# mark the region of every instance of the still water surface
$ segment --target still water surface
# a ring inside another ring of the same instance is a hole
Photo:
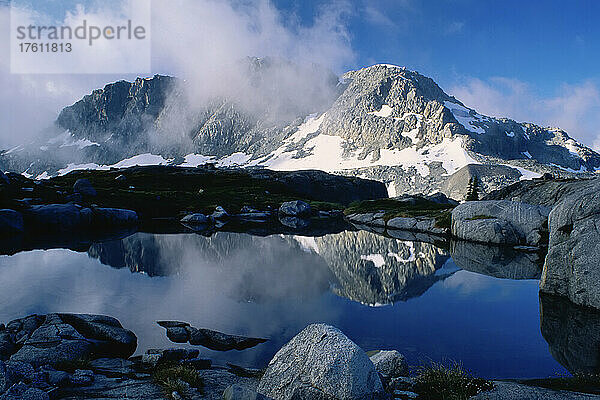
[[[315,238],[276,235],[265,237],[220,232],[209,238],[193,234],[157,235],[138,233],[122,240],[93,245],[86,254],[65,250],[38,250],[0,257],[0,321],[4,322],[34,313],[66,312],[107,314],[117,318],[138,336],[138,354],[150,348],[171,346],[157,320],[178,320],[223,332],[270,338],[269,342],[250,350],[221,353],[201,350],[205,356],[249,366],[263,367],[281,346],[309,323],[326,322],[339,328],[364,349],[396,349],[406,355],[412,366],[435,360],[459,360],[468,369],[481,376],[499,378],[544,377],[567,372],[552,356],[547,342],[541,334],[538,286],[533,266],[518,260],[517,265],[501,257],[502,265],[493,265],[498,258],[486,259],[490,252],[483,249],[463,249],[453,253],[430,244],[403,241],[361,231],[346,232]],[[510,268],[513,279],[498,278],[501,268]],[[466,271],[455,263],[452,256],[466,267],[479,272]]]

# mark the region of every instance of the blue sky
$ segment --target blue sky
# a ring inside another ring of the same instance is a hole
[[[274,4],[286,16],[294,15],[304,24],[310,24],[324,7],[347,7],[345,22],[348,36],[356,58],[346,68],[351,69],[377,63],[388,63],[402,65],[431,77],[448,92],[482,113],[562,127],[587,144],[599,148],[600,118],[600,24],[596,21],[600,15],[600,1],[588,0],[561,1],[553,0],[540,1],[430,0],[368,0],[345,3],[320,0],[305,1],[275,0]]]
[[[462,76],[480,77],[509,76],[531,83],[543,94],[551,94],[558,83],[575,83],[600,77],[600,25],[597,20],[600,15],[600,2],[591,0],[577,0],[570,2],[550,0],[542,2],[538,1],[426,0],[375,0],[351,3],[351,14],[347,19],[352,46],[357,55],[356,62],[348,68],[383,62],[403,65],[435,78],[440,83],[452,84]],[[292,12],[300,17],[303,23],[309,24],[322,6],[332,2],[326,1],[306,1],[276,0],[275,5],[286,14]]]

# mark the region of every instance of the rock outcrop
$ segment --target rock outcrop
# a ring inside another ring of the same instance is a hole
[[[451,198],[461,200],[467,199],[466,198],[470,182],[473,178],[477,179],[480,198],[484,195],[518,181],[522,177],[522,173],[518,169],[503,165],[493,165],[469,164],[457,171],[446,179],[441,186],[440,190]]]
[[[312,211],[311,206],[307,203],[300,200],[294,200],[296,201],[285,202],[280,206],[279,210],[279,214],[284,216],[303,217],[309,217]]]
[[[379,399],[384,397],[384,389],[375,367],[367,355],[338,329],[324,324],[314,324],[307,327],[277,352],[269,364],[265,373],[261,379],[258,388],[259,393],[277,400],[299,399],[316,400],[334,399],[339,400]]]
[[[1,336],[0,348],[4,349],[2,356],[16,362],[24,362],[35,366],[56,364],[61,362],[72,361],[94,357],[118,357],[127,358],[133,354],[137,346],[137,338],[132,332],[123,328],[117,319],[100,315],[74,314],[49,314],[44,316],[34,315],[9,322]]]
[[[540,284],[540,288],[542,292],[568,297],[573,303],[600,309],[600,292],[598,285],[600,278],[600,269],[597,264],[600,257],[600,193],[600,178],[588,182],[564,197],[561,202],[552,209],[549,219],[550,234],[549,247]]]
[[[166,329],[167,337],[172,341],[176,343],[183,343],[188,342],[192,345],[199,345],[217,351],[242,350],[254,347],[267,341],[269,339],[247,337],[236,335],[231,335],[209,329],[201,328],[200,329],[192,327],[189,323],[177,321],[157,321],[158,325]]]
[[[549,211],[546,207],[536,206],[523,203],[506,201],[475,201],[463,203],[452,210],[452,234],[458,238],[476,242],[509,245],[518,245],[539,246],[544,244],[547,233],[547,222]]]

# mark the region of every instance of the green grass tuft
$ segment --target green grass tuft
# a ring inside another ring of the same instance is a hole
[[[415,380],[415,392],[419,394],[420,398],[424,398],[430,400],[466,400],[475,395],[483,391],[488,391],[494,389],[494,383],[481,378],[477,378],[473,376],[463,368],[461,364],[453,362],[448,365],[440,363],[434,363],[420,369]]]
[[[173,392],[176,392],[184,398],[188,397],[188,386],[197,389],[201,391],[204,386],[204,382],[198,373],[193,367],[169,363],[158,365],[152,376],[153,381],[158,385],[162,387],[166,395],[170,397]]]

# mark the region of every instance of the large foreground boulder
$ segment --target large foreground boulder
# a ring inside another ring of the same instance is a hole
[[[550,213],[549,222],[550,232],[549,247],[540,284],[540,288],[542,292],[564,296],[579,305],[588,306],[600,309],[600,268],[599,264],[600,252],[600,179],[594,179],[564,198]]]
[[[45,316],[33,315],[25,318],[9,322],[6,327],[6,332],[15,352],[10,357],[11,361],[24,362],[36,366],[100,357],[115,357],[128,358],[134,353],[137,346],[137,338],[132,332],[123,328],[118,320],[108,316],[79,314],[49,314]]]
[[[542,244],[547,236],[547,224],[549,208],[517,202],[498,200],[478,201],[466,202],[456,207],[452,212],[452,234],[461,239],[477,242],[510,245],[521,245],[538,246]]]
[[[381,380],[373,364],[365,352],[349,339],[337,328],[323,324],[314,324],[308,326],[281,349],[270,362],[258,386],[258,392],[275,400],[294,399],[323,400],[328,399],[344,400],[384,398],[385,394]]]

